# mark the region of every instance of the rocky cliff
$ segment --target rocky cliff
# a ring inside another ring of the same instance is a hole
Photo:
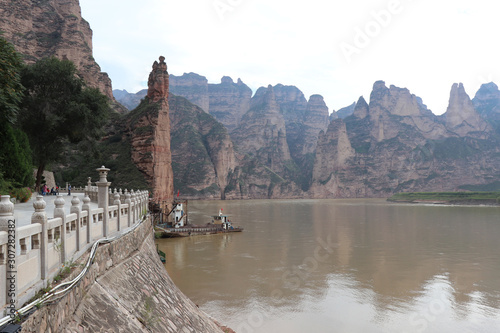
[[[129,110],[133,110],[134,109],[139,105],[141,101],[147,94],[147,89],[145,89],[141,90],[136,93],[130,93],[125,90],[115,89],[113,91],[113,95],[116,100]]]
[[[298,143],[301,155],[312,154],[315,152],[319,135],[321,131],[326,131],[330,122],[328,108],[325,103],[323,97],[320,95],[312,95],[309,100],[307,106],[303,119],[301,129],[301,136]]]
[[[498,130],[500,127],[500,91],[495,83],[492,82],[485,84],[483,84],[477,92],[472,102],[474,107],[479,114],[487,121]]]
[[[354,103],[346,107],[339,109],[336,113],[337,117],[343,119],[344,119],[353,114],[356,104],[356,102],[352,102]],[[334,120],[334,113],[332,113],[330,120]]]
[[[183,198],[200,198],[225,199],[225,189],[233,172],[237,165],[232,142],[225,127],[200,108],[182,97],[170,94],[169,99],[171,113],[170,114],[172,129],[171,133],[172,143],[171,143],[175,190],[180,192]]]
[[[170,147],[170,122],[168,98],[169,90],[169,77],[164,57],[160,57],[159,62],[155,61],[148,80],[148,90],[147,95],[139,107],[129,114],[126,120],[128,127],[128,135],[131,141],[131,158],[134,163],[145,176],[153,191],[153,199],[158,202],[163,201],[170,201],[173,197],[173,182],[172,161]]]
[[[491,130],[473,109],[461,85],[455,84],[452,89],[448,116],[436,117],[423,105],[419,99],[407,90],[392,86],[388,89],[382,81],[374,83],[369,105],[362,97],[356,104],[353,115],[343,120],[334,120],[325,133],[319,136],[313,175],[313,184],[310,191],[311,197],[364,197],[385,196],[402,191],[439,191],[478,187],[496,182],[496,176],[500,170],[498,154],[498,138],[491,138]]]
[[[253,98],[250,110],[243,117],[239,126],[230,134],[240,152],[255,157],[258,162],[269,167],[272,171],[280,173],[284,171],[286,163],[291,159],[290,152],[288,147],[285,120],[283,115],[277,102],[273,87],[269,86],[266,92]]]
[[[87,21],[82,18],[78,0],[46,0],[42,1],[22,0],[6,0],[0,2],[0,28],[4,37],[14,45],[17,51],[21,53],[28,64],[45,57],[54,56],[60,59],[67,59],[73,62],[81,75],[90,86],[99,88],[105,94],[113,100],[111,81],[107,74],[102,72],[99,66],[95,61],[92,54],[92,31]]]
[[[446,112],[443,116],[446,125],[449,130],[460,136],[472,135],[484,137],[485,132],[492,130],[489,125],[480,115],[475,109],[471,100],[466,93],[462,83],[458,84],[455,83],[452,87],[450,95],[449,104]]]
[[[387,85],[382,81],[376,81],[368,102],[362,97],[342,113],[343,119],[337,119],[336,112],[329,117],[327,108],[321,96],[313,95],[307,100],[299,89],[292,86],[279,85],[259,88],[250,101],[250,108],[241,118],[238,126],[230,133],[234,148],[226,138],[219,141],[219,149],[227,155],[230,147],[234,153],[230,168],[224,167],[222,172],[216,170],[203,131],[199,125],[191,126],[179,144],[183,153],[174,155],[174,166],[180,167],[178,187],[187,186],[195,197],[223,198],[230,199],[265,198],[385,197],[400,191],[425,191],[492,188],[500,183],[497,179],[500,139],[492,128],[499,128],[500,121],[495,122],[500,107],[498,87],[493,84],[483,85],[472,102],[461,84],[454,84],[451,90],[448,112],[441,116],[436,116],[426,107],[422,100],[407,89]],[[233,119],[225,125],[233,127],[241,109],[241,100],[237,84],[225,76],[220,84],[209,85],[209,95],[217,91],[219,104],[225,119]],[[207,166],[203,172],[191,172],[197,155],[199,164]],[[195,153],[185,154],[186,141],[192,143],[187,146],[201,148]],[[199,123],[198,115],[188,121],[193,124]],[[222,173],[223,183],[218,179]],[[197,143],[190,142],[195,138]]]
[[[233,131],[239,125],[242,117],[250,108],[250,102],[252,95],[252,90],[239,79],[235,84],[231,77],[224,76],[221,80],[221,84],[209,84],[208,88],[209,102],[209,113],[213,116],[228,129],[229,132]]]
[[[185,73],[181,76],[171,75],[171,88],[170,90],[172,94],[180,96],[186,98],[194,104],[198,106],[203,110],[208,113],[209,109],[208,80],[203,76],[199,75],[195,73]]]

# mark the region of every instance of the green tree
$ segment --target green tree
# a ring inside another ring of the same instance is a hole
[[[0,37],[0,117],[0,123],[4,124],[6,122],[13,124],[15,121],[19,108],[18,106],[23,95],[23,88],[20,77],[20,72],[23,65],[20,55],[15,50],[12,44],[6,41],[4,38]]]
[[[90,141],[99,139],[102,134],[102,129],[110,110],[108,103],[108,98],[95,88],[86,87],[83,80],[78,76],[74,64],[67,60],[60,60],[54,57],[43,59],[32,65],[25,67],[22,72],[21,81],[26,90],[19,115],[19,122],[24,130],[28,135],[33,152],[33,160],[37,167],[36,184],[37,191],[39,190],[42,174],[49,163],[59,161],[68,142],[77,143],[86,140]]]
[[[21,57],[15,50],[12,44],[8,43],[5,39],[0,37],[0,131],[1,135],[0,154],[0,191],[5,195],[13,187],[31,186],[33,184],[31,152],[26,134],[14,125],[16,120],[24,88],[21,83],[20,73],[23,67]]]

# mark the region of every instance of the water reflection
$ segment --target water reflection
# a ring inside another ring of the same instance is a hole
[[[232,220],[246,229],[242,234],[217,235],[160,241],[160,247],[167,255],[166,268],[178,287],[204,310],[240,332],[496,332],[500,326],[500,263],[496,257],[500,249],[500,213],[497,207],[460,207],[401,205],[389,204],[382,200],[257,200],[246,201],[190,202],[190,217],[194,223],[202,224],[221,207],[232,216]]]

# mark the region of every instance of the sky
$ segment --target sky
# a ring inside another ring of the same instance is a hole
[[[368,102],[374,81],[383,80],[386,84],[408,89],[417,96],[437,115],[446,111],[452,84],[462,82],[471,99],[483,83],[494,82],[500,85],[500,19],[500,2],[488,0],[367,0],[342,1],[310,0],[305,1],[285,0],[80,0],[83,18],[88,21],[93,32],[93,55],[103,71],[109,73],[114,89],[123,89],[133,93],[147,87],[147,80],[152,64],[161,55],[165,56],[169,73],[176,75],[192,72],[205,76],[209,83],[219,83],[222,76],[230,76],[236,81],[238,77],[255,92],[257,88],[271,84],[294,85],[302,91],[307,99],[313,94],[322,94],[330,111],[350,105],[363,95]]]

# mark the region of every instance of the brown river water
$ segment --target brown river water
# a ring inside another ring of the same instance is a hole
[[[239,333],[260,332],[476,332],[500,332],[500,207],[472,207],[396,204],[380,199],[357,199],[353,200],[261,200],[239,201],[189,201],[189,221],[194,224],[205,224],[222,208],[235,224],[246,228],[242,233],[225,234],[158,240],[159,248],[166,253],[166,269],[177,286],[205,312]]]

